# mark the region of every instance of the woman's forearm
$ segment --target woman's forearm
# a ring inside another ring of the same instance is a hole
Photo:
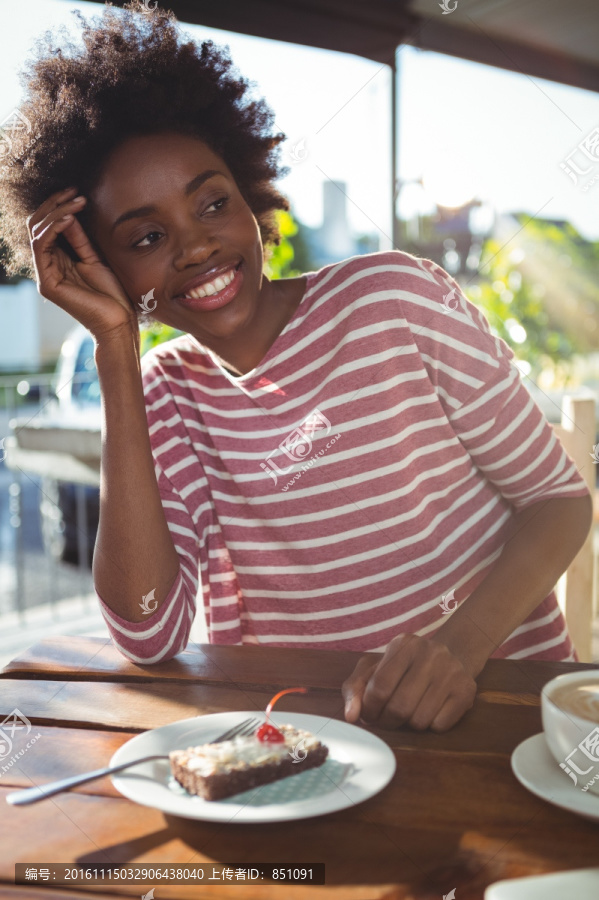
[[[514,528],[493,568],[434,635],[434,639],[443,642],[459,658],[473,677],[478,675],[489,657],[530,614],[550,592],[583,545],[592,521],[592,499],[588,496],[579,498],[554,498],[534,504],[516,516]]]
[[[141,606],[142,598],[152,591],[159,607],[167,595],[179,571],[179,559],[170,535],[161,501],[154,470],[141,380],[138,333],[133,327],[121,330],[97,344],[95,356],[102,396],[102,435],[100,513],[93,565],[94,586],[102,599],[115,613],[132,622],[140,622],[147,618]]]

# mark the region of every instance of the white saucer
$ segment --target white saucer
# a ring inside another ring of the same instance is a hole
[[[274,725],[286,723],[313,732],[329,749],[329,755],[324,765],[219,801],[207,801],[187,793],[171,776],[168,760],[151,761],[111,776],[115,786],[123,795],[136,802],[174,815],[202,820],[242,823],[282,822],[322,815],[352,807],[375,795],[391,781],[396,769],[395,756],[387,744],[364,729],[344,722],[315,715],[283,712],[271,715]],[[117,750],[110,761],[111,766],[149,755],[166,753],[210,740],[243,720],[256,714],[256,710],[211,714],[180,721],[137,735]]]
[[[599,822],[599,796],[582,790],[574,785],[570,779],[559,767],[548,747],[543,732],[529,738],[516,747],[511,758],[512,771],[521,784],[534,794],[552,804],[592,820]]]
[[[583,869],[552,873],[535,876],[500,881],[488,887],[484,895],[484,900],[563,900],[568,897],[572,900],[596,900],[599,895],[599,868]]]

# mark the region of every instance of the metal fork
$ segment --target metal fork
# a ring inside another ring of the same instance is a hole
[[[44,785],[31,787],[10,793],[6,798],[6,802],[15,806],[32,804],[74,787],[149,761],[170,758],[163,754],[148,756],[114,766],[110,766],[51,782]],[[259,721],[258,719],[247,719],[238,725],[231,728],[223,734],[208,743],[216,743],[252,733]]]

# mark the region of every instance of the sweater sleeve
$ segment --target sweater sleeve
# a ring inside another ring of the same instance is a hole
[[[405,319],[442,406],[457,437],[467,451],[473,463],[517,511],[543,500],[559,497],[581,497],[589,493],[586,484],[549,423],[523,384],[519,370],[513,362],[514,353],[502,339],[493,335],[484,314],[466,298],[456,281],[431,260],[421,259],[417,261],[422,273],[422,288],[416,293],[402,291],[400,295]]]
[[[142,380],[155,475],[166,522],[180,563],[179,570],[167,596],[153,612],[153,598],[145,600],[149,611],[142,622],[132,623],[118,615],[98,596],[102,612],[115,646],[133,662],[147,665],[169,660],[186,648],[195,614],[200,574],[200,543],[207,541],[212,521],[211,505],[206,502],[206,477],[196,468],[192,484],[188,477],[180,478],[181,471],[188,472],[190,462],[199,465],[180,409],[173,394],[173,379],[183,375],[174,341],[149,351],[142,359]],[[139,596],[140,607],[144,598]]]
[[[155,470],[162,504],[171,536],[180,560],[180,569],[164,602],[142,622],[134,623],[127,621],[110,609],[97,593],[100,607],[115,646],[131,661],[146,665],[168,660],[186,648],[195,614],[199,577],[198,571],[199,539],[189,511],[156,461]],[[145,604],[151,607],[154,603],[150,600]],[[140,607],[144,598],[140,597]]]

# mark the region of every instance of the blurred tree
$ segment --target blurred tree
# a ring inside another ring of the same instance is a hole
[[[165,342],[180,336],[183,332],[159,322],[155,322],[144,327],[140,327],[140,350],[141,356],[157,345]]]
[[[302,238],[297,239],[300,230],[292,215],[284,210],[276,210],[276,216],[281,238],[279,245],[272,245],[264,267],[264,271],[267,277],[272,280],[282,278],[295,277],[304,273],[293,265],[296,256],[295,241],[297,241],[298,246],[302,247]]]
[[[486,241],[482,256],[478,284],[463,286],[469,299],[482,308],[494,332],[505,340],[534,381],[542,373],[552,373],[554,380],[567,384],[577,355],[599,348],[599,293],[597,287],[599,259],[599,243],[588,242],[568,223],[545,222],[522,215],[516,217],[523,227],[517,237],[506,246],[493,239]]]
[[[483,310],[494,333],[506,341],[513,351],[516,358],[529,364],[531,377],[535,378],[548,365],[554,365],[565,359],[569,359],[580,349],[576,340],[572,334],[556,330],[552,325],[547,309],[542,300],[542,294],[522,274],[518,267],[510,258],[510,252],[492,239],[485,243],[481,268],[486,277],[476,285],[466,286],[464,291],[469,299]]]
[[[294,251],[293,263],[295,276],[307,272],[316,270],[317,267],[311,251],[309,237],[310,229],[305,226],[299,219],[293,218],[298,231],[287,237]],[[294,277],[287,271],[283,277]]]

